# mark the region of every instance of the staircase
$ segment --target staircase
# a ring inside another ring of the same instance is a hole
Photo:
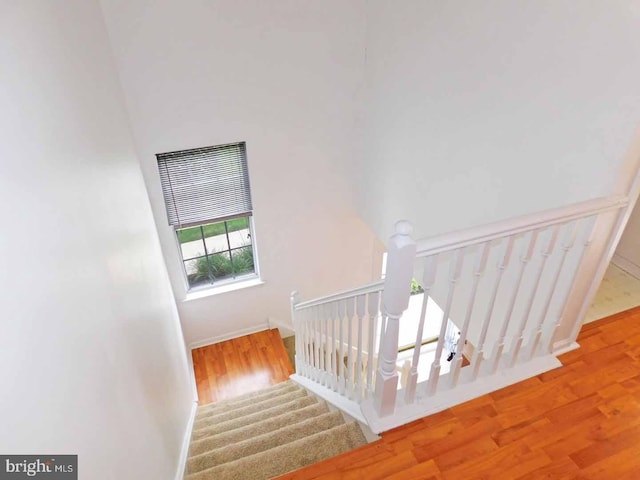
[[[269,479],[345,452],[367,443],[359,425],[355,421],[346,422],[339,411],[331,411],[325,402],[319,401],[293,382],[288,381],[268,388],[238,397],[202,406],[197,410],[188,459],[186,480],[220,480],[233,479],[254,480]]]

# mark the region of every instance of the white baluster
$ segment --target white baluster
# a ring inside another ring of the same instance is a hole
[[[493,313],[497,296],[505,270],[508,266],[513,248],[514,244],[514,237],[510,237],[507,241],[504,253],[498,267],[497,277],[492,292],[486,315],[482,327],[476,351],[472,363],[472,379],[475,380],[478,376],[484,357],[484,350],[487,333]]]
[[[387,318],[375,387],[374,398],[374,405],[380,417],[394,413],[397,393],[398,376],[395,366],[398,353],[399,320],[402,314],[408,308],[413,268],[417,246],[411,237],[412,227],[410,223],[401,221],[395,224],[395,232],[388,244],[387,268],[383,298],[384,313]]]
[[[380,367],[379,363],[380,359],[380,355],[382,351],[384,342],[384,334],[386,327],[387,323],[387,319],[385,314],[381,311],[380,320],[380,325],[377,331],[379,335],[378,349],[375,353],[376,358],[375,363],[376,363],[375,368],[376,372],[379,367]]]
[[[424,266],[422,280],[422,286],[424,291],[418,328],[413,356],[410,369],[407,380],[405,395],[405,403],[409,404],[413,403],[415,399],[416,389],[418,378],[418,367],[422,345],[422,340],[427,307],[429,300],[429,294],[435,281],[437,266],[437,255],[424,258]]]
[[[331,367],[331,388],[336,392],[338,388],[338,354],[336,346],[337,332],[336,328],[336,324],[337,306],[335,302],[330,302],[330,324],[331,332],[330,336],[331,346],[331,353],[330,353],[332,362]]]
[[[347,394],[350,399],[354,399],[355,389],[354,364],[353,345],[353,327],[354,305],[355,299],[351,298],[347,300],[346,307],[347,316],[348,320],[347,324],[348,330],[348,338],[347,342],[348,346],[347,361],[348,365],[347,376],[348,376],[347,383]]]
[[[557,227],[551,237],[550,243],[544,251],[535,279],[534,285],[529,296],[529,298],[515,337],[514,338],[513,346],[511,350],[512,354],[510,361],[510,366],[514,366],[516,363],[524,341],[524,334],[538,290],[541,278],[543,274],[549,254],[547,253],[550,249],[552,250],[557,238]],[[539,235],[539,230],[535,230],[532,235]],[[530,259],[533,253],[532,250],[529,257]]]
[[[474,276],[472,289],[466,311],[465,317],[457,344],[455,353],[450,372],[451,388],[457,385],[462,364],[463,351],[469,328],[471,317],[472,317],[479,283],[484,273],[488,259],[490,248],[490,243],[486,242],[483,246],[477,260],[474,270]]]
[[[314,381],[319,382],[319,360],[317,356],[318,338],[318,332],[317,311],[316,307],[310,307],[309,310],[311,333],[311,361],[312,369],[311,367],[312,377]]]
[[[327,372],[331,365],[327,356],[327,339],[329,332],[327,317],[327,305],[318,305],[318,319],[320,322],[320,357],[321,385],[327,385]]]
[[[525,253],[521,258],[520,268],[516,282],[507,311],[500,332],[497,348],[492,360],[491,372],[495,373],[497,370],[504,350],[506,333],[512,317],[515,304],[517,299],[524,274],[529,261],[535,247],[535,244],[537,240],[538,231],[533,231],[529,240],[528,247]]]
[[[561,305],[559,314],[548,339],[546,350],[548,352],[552,352],[555,335],[564,317],[565,311],[569,297],[571,293],[571,288],[567,288],[565,294],[563,301]],[[577,220],[563,244],[564,255],[573,248],[577,237],[581,221]],[[579,261],[572,277],[571,285],[575,284],[576,277],[579,271],[586,252],[591,244],[596,229],[593,227],[587,239],[584,244],[583,250],[581,253]]]
[[[547,317],[548,311],[561,274],[563,270],[564,264],[569,250],[563,248],[563,253],[550,288],[544,305],[545,305],[536,325],[535,336],[530,348],[528,355],[529,360],[534,357],[539,346],[542,335],[542,329],[544,322]],[[547,258],[553,254],[559,233],[562,225],[556,225],[553,231],[551,240],[546,250],[543,255]]]
[[[292,322],[294,327],[295,337],[294,341],[295,349],[295,354],[294,358],[295,364],[295,371],[301,373],[302,371],[301,364],[299,356],[302,353],[300,335],[300,322],[297,317],[295,308],[297,303],[299,302],[298,297],[298,291],[293,291],[290,296],[290,301]]]
[[[407,387],[408,382],[411,369],[411,363],[407,358],[403,363],[401,370],[400,381],[401,387],[406,389]]]
[[[436,348],[435,357],[430,369],[430,374],[427,385],[427,395],[434,395],[436,391],[439,379],[441,367],[441,360],[444,344],[446,331],[457,282],[459,278],[463,264],[464,257],[462,249],[458,249],[454,253],[449,272],[449,287],[444,311],[442,316],[439,337]]]
[[[314,369],[314,380],[319,383],[322,383],[322,371],[321,362],[322,358],[320,354],[321,335],[320,326],[320,311],[319,307],[311,307],[311,311],[313,320],[313,351],[314,363],[313,361]]]
[[[375,351],[374,352],[375,336],[377,329],[377,323],[380,316],[380,297],[379,292],[373,292],[368,294],[368,310],[369,314],[368,343],[368,349],[366,365],[366,389],[367,397],[371,395],[373,391],[373,379]],[[358,375],[362,375],[361,371]]]
[[[313,319],[311,310],[307,308],[305,311],[305,374],[308,378],[312,378],[313,372],[312,347],[312,330],[313,326],[312,321]]]
[[[345,366],[344,343],[344,327],[345,305],[345,301],[342,300],[338,302],[339,333],[339,360],[338,364],[339,368],[338,370],[339,384],[339,392],[344,395],[346,393],[345,386]]]
[[[303,376],[308,376],[307,360],[306,353],[307,346],[306,337],[306,332],[308,317],[308,309],[304,309],[296,313],[298,314],[299,320],[298,328],[296,328],[296,353],[297,361],[299,361],[300,369],[296,372]]]
[[[331,321],[329,320],[331,317],[331,304],[325,304],[324,322],[325,324],[325,337],[324,341],[326,369],[327,376],[327,380],[325,384],[330,389],[333,383],[333,379],[331,374],[333,371],[333,350],[331,347],[331,339],[333,335],[330,333],[331,325]]]
[[[359,295],[356,299],[357,330],[356,339],[357,346],[355,376],[356,397],[357,401],[362,401],[363,379],[362,373],[363,351],[362,347],[363,325],[363,320],[366,310],[366,295]]]

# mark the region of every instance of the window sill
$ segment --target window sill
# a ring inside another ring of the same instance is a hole
[[[252,279],[243,280],[222,285],[195,291],[193,292],[187,292],[186,296],[182,302],[186,302],[199,299],[217,295],[256,286],[263,285],[265,282],[259,278],[250,278]]]

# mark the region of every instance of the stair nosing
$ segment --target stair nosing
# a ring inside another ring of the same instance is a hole
[[[255,411],[259,411],[261,406],[273,404],[276,406],[282,397],[287,397],[287,403],[296,399],[308,396],[308,392],[303,389],[297,389],[282,395],[268,398],[248,405],[244,405],[238,408],[233,408],[227,411],[222,411],[214,414],[201,417],[195,420],[193,430],[196,431],[206,427],[200,426],[205,422],[215,422],[216,419],[225,417],[229,420],[251,414]]]
[[[306,403],[305,406],[311,405],[315,403],[319,403],[317,399],[314,397],[307,395],[308,396],[303,396],[286,403],[272,407],[272,408],[244,416],[231,419],[227,422],[221,422],[215,426],[215,427],[243,419],[247,420],[254,416],[272,413],[273,410],[280,409],[287,406],[293,407],[295,403],[300,402]],[[242,427],[254,422],[249,422],[228,430],[215,431],[215,429],[211,427],[205,427],[192,431],[192,440],[198,440],[222,433],[226,431],[229,431]],[[201,435],[208,429],[214,430],[212,433]]]
[[[185,478],[185,480],[192,480],[197,478],[201,478],[208,473],[212,473],[216,469],[220,470],[223,467],[231,467],[239,465],[241,462],[245,462],[270,454],[268,453],[274,454],[273,450],[281,450],[283,447],[290,448],[292,444],[298,444],[295,446],[309,442],[313,443],[320,438],[324,438],[331,432],[337,430],[344,430],[346,435],[355,425],[357,428],[357,422],[353,421],[349,422],[345,422],[335,427],[295,441],[284,445],[279,446],[229,462],[196,472],[188,474]],[[366,444],[366,440],[361,432],[360,434],[363,438],[364,442],[362,445]],[[284,474],[288,472],[277,473],[277,476]],[[321,461],[322,459],[316,460]],[[335,454],[339,455],[340,453]],[[328,458],[332,457],[324,457]],[[214,478],[218,477],[210,477]]]
[[[249,456],[270,450],[273,448],[283,446],[313,435],[324,432],[341,425],[345,424],[344,420],[340,412],[336,411],[328,411],[328,412],[290,424],[276,430],[259,435],[237,442],[232,445],[218,448],[204,452],[195,456],[189,457],[188,462],[190,464],[196,460],[221,454],[225,449],[234,448],[250,448],[252,444],[257,444],[268,439],[268,437],[282,436],[283,434],[292,433],[302,428],[309,428],[313,433],[306,435],[300,431],[295,433],[300,436],[288,441],[279,444],[274,447],[259,450],[244,456]],[[234,458],[200,470],[196,470],[189,473],[194,473],[237,460],[244,457],[240,456],[238,458]],[[330,425],[328,429],[323,425],[317,425],[325,421],[329,422]],[[313,431],[313,427],[316,427],[316,431]]]
[[[279,391],[294,391],[302,388],[291,381],[287,381],[275,385],[266,389],[248,393],[240,396],[223,399],[216,402],[200,405],[196,414],[196,419],[202,415],[209,415],[213,411],[224,409],[232,405],[249,401],[263,397],[272,398],[273,394]]]
[[[325,402],[316,402],[299,408],[291,412],[287,412],[265,419],[261,421],[245,425],[236,429],[224,431],[216,434],[192,441],[190,449],[197,448],[206,442],[216,438],[221,439],[218,441],[224,441],[226,437],[232,437],[238,434],[238,430],[246,430],[247,432],[252,428],[259,428],[265,424],[280,420],[284,420],[287,416],[291,416],[297,412],[300,413],[304,413],[309,412],[311,416],[320,415],[331,411],[330,410]],[[282,427],[277,427],[272,430],[266,430],[269,431],[274,431]],[[313,418],[314,417],[304,417],[301,419]],[[204,451],[212,450],[211,448],[207,450],[202,450]],[[199,455],[203,452],[194,454]],[[190,453],[189,457],[193,456]]]

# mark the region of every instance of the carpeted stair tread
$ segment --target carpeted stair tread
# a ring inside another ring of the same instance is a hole
[[[293,391],[301,389],[295,383],[289,380],[258,391],[245,394],[235,397],[200,406],[196,414],[196,420],[204,416],[207,416],[228,408],[240,407],[271,398]]]
[[[219,448],[188,458],[188,472],[197,472],[230,462],[278,447],[328,430],[344,423],[341,412],[330,412],[286,426],[275,431],[252,437],[234,444]]]
[[[192,435],[192,442],[209,436],[218,434],[249,425],[279,415],[317,403],[316,399],[310,396],[302,396],[292,401],[274,406],[270,408],[246,415],[245,416],[223,421],[216,415],[217,421],[211,423],[211,424],[194,431]]]
[[[277,447],[195,473],[191,473],[186,476],[186,480],[264,480],[280,475],[334,456],[365,444],[366,441],[360,429],[355,422],[337,426],[332,428]]]
[[[256,412],[260,412],[285,403],[307,396],[307,392],[302,389],[298,389],[275,397],[271,397],[263,400],[254,402],[248,405],[243,405],[239,407],[222,410],[216,410],[213,414],[200,417],[194,424],[194,431],[197,431],[210,425],[216,423],[242,417]]]
[[[267,418],[261,421],[212,436],[206,437],[192,442],[190,448],[190,455],[194,456],[244,440],[254,435],[262,435],[285,427],[291,424],[300,422],[328,412],[329,410],[325,403],[314,403],[305,407],[289,412]]]

